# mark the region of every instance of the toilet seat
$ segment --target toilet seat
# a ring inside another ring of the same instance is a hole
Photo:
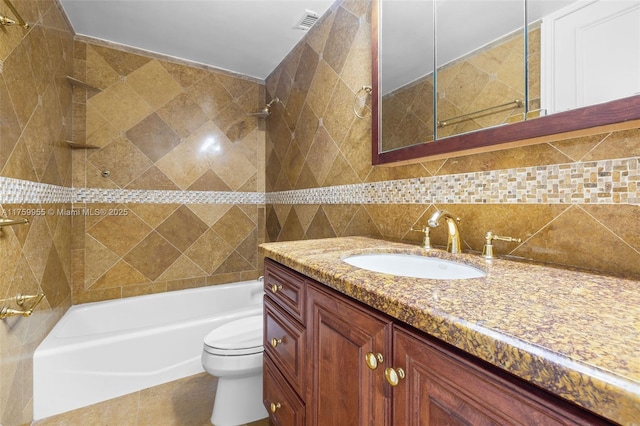
[[[208,353],[215,355],[228,356],[237,356],[261,353],[263,350],[263,315],[259,314],[238,319],[224,324],[211,331],[204,339],[204,350]]]

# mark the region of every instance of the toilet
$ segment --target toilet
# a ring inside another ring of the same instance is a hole
[[[222,325],[212,330],[204,339],[204,346],[202,354],[202,365],[208,373],[218,378],[218,382],[211,419],[211,423],[216,426],[236,426],[258,420],[269,416],[262,402],[263,370],[263,314],[258,314],[237,319]]]

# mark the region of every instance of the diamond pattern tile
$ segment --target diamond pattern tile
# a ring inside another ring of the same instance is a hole
[[[148,156],[151,161],[155,162],[174,148],[180,143],[180,137],[155,113],[150,115],[125,133],[127,137],[137,148]]]
[[[107,216],[86,230],[87,234],[90,235],[97,241],[119,256],[123,256],[139,243],[142,239],[148,235],[153,229],[132,213],[125,216]]]
[[[124,260],[138,270],[146,277],[152,280],[157,279],[180,255],[180,251],[173,246],[169,241],[162,237],[159,233],[154,231],[144,239],[124,257]]]
[[[102,149],[93,154],[88,158],[88,162],[101,172],[106,171],[110,172],[109,179],[120,187],[124,187],[148,169],[152,164],[151,160],[145,155],[133,144],[125,138],[118,138]]]
[[[176,82],[158,60],[152,60],[134,71],[127,75],[127,83],[144,99],[155,109],[161,107],[182,92],[182,88],[178,82]],[[162,87],[162,90],[157,90],[158,87]]]
[[[147,116],[153,111],[152,107],[125,81],[120,81],[110,86],[88,100],[87,105],[96,108],[100,114],[116,128],[120,131],[127,131]]]
[[[182,93],[175,97],[161,108],[157,110],[157,114],[182,138],[186,138],[203,125],[207,121],[208,116],[200,107],[193,98],[193,97],[186,93]]]
[[[234,248],[215,232],[211,229],[206,232],[184,253],[201,268],[209,274],[214,273],[224,262],[229,255],[233,252]]]
[[[236,247],[252,232],[256,225],[241,209],[236,206],[234,206],[211,228],[226,241],[231,247]]]
[[[121,259],[120,261],[110,268],[92,284],[91,289],[94,291],[98,289],[115,288],[125,287],[142,283],[146,283],[150,281],[150,279]]]
[[[181,251],[185,251],[192,244],[208,229],[208,226],[193,213],[190,209],[183,205],[173,213],[162,223],[156,229],[156,231]]]
[[[159,280],[166,281],[171,281],[183,279],[185,277],[195,277],[206,276],[207,272],[199,266],[185,254],[183,254],[168,268],[163,272],[159,278]]]

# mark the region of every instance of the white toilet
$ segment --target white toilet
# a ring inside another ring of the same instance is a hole
[[[204,339],[204,348],[202,354],[202,363],[204,368],[209,374],[218,377],[218,381],[211,422],[214,426],[235,426],[266,418],[268,414],[263,405],[262,397],[263,375],[263,315],[259,314],[241,318],[224,324],[211,331]]]

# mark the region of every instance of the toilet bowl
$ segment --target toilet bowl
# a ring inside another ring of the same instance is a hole
[[[263,339],[263,314],[245,317],[226,323],[214,329],[205,337],[202,355],[202,365],[208,373],[218,378],[218,382],[211,419],[211,423],[216,426],[235,426],[259,420],[268,416],[262,401]]]

